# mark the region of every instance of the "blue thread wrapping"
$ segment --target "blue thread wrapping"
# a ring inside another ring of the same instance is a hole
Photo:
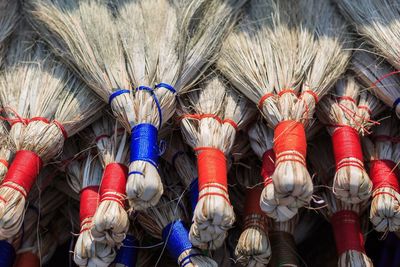
[[[198,182],[198,178],[195,178],[190,184],[190,202],[192,210],[192,215],[194,215],[194,213],[198,200],[199,195]]]
[[[399,105],[400,101],[400,98],[398,98],[394,101],[393,105],[393,109],[397,109],[395,108]]]
[[[138,252],[136,247],[137,245],[137,241],[134,236],[130,235],[126,235],[125,239],[123,240],[123,244],[118,251],[116,257],[114,261],[114,263],[118,263],[128,267],[135,267],[137,259],[137,252]]]
[[[113,100],[113,99],[122,94],[129,93],[130,93],[130,90],[124,89],[120,89],[112,93],[109,97],[109,101],[108,102],[110,106],[111,104]]]
[[[159,148],[157,143],[157,139],[158,131],[156,127],[151,124],[146,123],[142,123],[137,125],[132,128],[131,140],[130,149],[130,162],[137,161],[137,160],[144,161],[148,162],[157,168],[158,162],[159,152]]]
[[[169,84],[165,83],[160,83],[156,85],[155,84],[155,88],[164,88],[170,91],[174,94],[176,94],[176,91],[174,87]]]
[[[189,234],[188,231],[183,224],[181,220],[177,220],[169,224],[163,229],[162,234],[162,238],[166,245],[167,250],[172,258],[178,261],[180,255],[185,251],[193,247],[188,237]],[[185,257],[179,264],[180,266],[186,259]],[[188,256],[193,256],[192,254]]]
[[[15,260],[16,254],[14,247],[9,243],[5,240],[0,240],[0,266],[5,267],[12,267],[14,263]]]

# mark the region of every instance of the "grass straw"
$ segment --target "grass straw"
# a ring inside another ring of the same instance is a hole
[[[242,93],[255,103],[259,104],[261,112],[272,129],[282,122],[294,121],[290,127],[299,123],[307,127],[313,115],[317,100],[327,93],[330,87],[343,71],[350,55],[345,49],[348,45],[346,25],[332,4],[328,1],[281,1],[271,0],[267,1],[253,0],[249,5],[242,20],[234,31],[227,39],[223,46],[218,66],[223,73],[235,86]],[[305,162],[304,157],[295,150],[288,149],[283,155],[276,155],[283,159],[277,162],[273,178],[275,190],[275,196],[279,199],[280,203],[294,209],[307,205],[310,200],[313,191],[311,179],[305,166],[300,162]],[[275,205],[276,201],[272,200],[271,205]],[[281,220],[289,220],[289,216]],[[276,135],[274,141],[280,138]],[[270,199],[264,199],[265,203]]]
[[[236,131],[241,129],[246,124],[253,113],[253,109],[246,100],[235,93],[224,82],[219,76],[212,76],[201,85],[201,90],[193,89],[186,97],[186,103],[182,103],[181,108],[182,117],[181,124],[181,129],[186,142],[194,149],[199,148],[203,148],[220,151],[227,156],[231,150],[236,136]],[[194,245],[203,247],[207,244],[207,246],[214,249],[221,246],[229,228],[231,228],[234,221],[234,215],[232,207],[228,200],[227,188],[221,189],[228,185],[224,185],[220,187],[207,186],[200,190],[199,195],[199,199],[194,214],[193,222],[190,233],[190,239]],[[227,177],[207,177],[207,179],[220,179],[224,180]],[[198,151],[198,157],[203,152]],[[209,164],[215,164],[210,161]],[[223,159],[225,163],[227,159]],[[222,194],[219,196],[214,194]],[[200,117],[205,114],[205,117]]]
[[[5,122],[0,122],[0,147],[1,145],[0,152],[0,183],[2,182],[8,170],[8,166],[10,165],[15,154],[15,149],[10,139],[9,138],[9,128],[7,123]]]
[[[128,155],[129,149],[128,145],[127,134],[123,128],[118,128],[119,124],[114,122],[110,117],[104,117],[103,118],[94,123],[91,127],[94,135],[98,153],[104,169],[110,164],[114,163],[118,163],[126,166],[128,159]],[[128,215],[124,206],[111,199],[101,200],[94,216],[94,226],[91,231],[94,239],[99,242],[104,242],[112,246],[114,245],[119,246],[125,237],[125,235],[129,227],[129,222]],[[126,199],[126,195],[119,192],[111,192],[109,193],[118,198]]]
[[[17,36],[12,40],[5,64],[5,68],[0,77],[0,96],[3,107],[4,119],[12,124],[10,131],[10,137],[17,151],[25,150],[33,152],[42,162],[46,163],[61,152],[66,136],[72,136],[94,120],[96,113],[102,106],[101,102],[78,80],[61,64],[50,54],[42,44],[36,42],[29,29],[20,29]],[[1,235],[5,237],[14,235],[20,227],[23,219],[23,210],[25,203],[24,193],[26,189],[12,181],[8,181],[0,187],[0,193],[7,202],[0,203],[0,219]],[[12,189],[15,185],[19,190]],[[20,168],[16,164],[15,169]],[[31,120],[38,117],[41,119]]]
[[[5,54],[7,43],[6,45],[6,40],[10,35],[14,29],[19,19],[19,13],[18,11],[19,5],[18,1],[1,0],[0,3],[0,59],[0,65],[2,65]]]

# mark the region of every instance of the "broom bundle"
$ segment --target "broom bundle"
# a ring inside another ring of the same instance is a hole
[[[272,220],[269,221],[270,229],[269,236],[271,243],[272,256],[270,261],[269,266],[273,267],[286,266],[291,266],[296,267],[301,266],[299,260],[296,246],[294,238],[294,234],[297,222],[299,217],[295,216],[287,221],[283,222],[279,222]]]
[[[52,55],[48,53],[43,45],[34,43],[33,37],[27,29],[22,29],[12,42],[5,63],[5,69],[0,77],[0,96],[3,107],[4,120],[10,123],[11,127],[9,135],[17,151],[14,159],[0,188],[0,194],[3,198],[0,202],[0,236],[5,237],[13,236],[19,229],[23,220],[25,200],[41,168],[51,159],[59,154],[67,137],[75,134],[93,121],[97,111],[101,108],[101,102],[79,81],[62,65],[56,61]]]
[[[13,147],[12,143],[9,138],[8,134],[9,128],[6,122],[0,122],[0,182],[2,182],[8,170],[8,167],[11,162],[14,155],[15,148]]]
[[[399,133],[399,126],[395,119],[389,118],[381,121],[379,126],[374,129],[374,135],[369,138],[362,139],[366,159],[369,163],[369,173],[373,184],[372,195],[372,199],[370,213],[370,219],[375,229],[380,232],[398,231],[400,227],[400,208],[399,204],[400,198],[400,188],[397,173],[398,175],[397,164],[399,158],[394,143]]]
[[[353,55],[351,68],[356,74],[359,81],[375,95],[388,106],[393,109],[398,117],[400,117],[400,108],[398,104],[400,100],[400,91],[399,87],[400,79],[396,70],[381,58],[369,52],[362,50],[358,50]]]
[[[332,137],[333,151],[335,162],[336,170],[333,182],[333,191],[340,200],[350,203],[359,203],[369,198],[371,193],[372,184],[368,175],[364,167],[363,157],[359,135],[365,135],[370,127],[374,123],[370,118],[377,114],[383,108],[379,100],[366,92],[360,93],[360,87],[356,82],[353,77],[349,76],[338,81],[332,93],[321,101],[318,107],[318,116],[323,123],[327,125],[327,129]]]
[[[227,180],[227,157],[234,143],[237,130],[241,129],[253,114],[253,109],[245,99],[237,94],[225,84],[219,76],[213,76],[201,85],[203,89],[190,91],[187,96],[187,103],[182,103],[181,127],[185,140],[197,152],[198,183],[199,195],[190,232],[190,238],[193,245],[202,247],[206,244],[212,249],[218,248],[224,240],[228,230],[232,225],[235,219],[233,209],[229,200]]]
[[[299,1],[252,0],[240,24],[224,43],[218,64],[221,71],[235,86],[241,92],[258,105],[269,126],[274,129],[274,151],[277,158],[276,163],[276,170],[272,177],[275,189],[275,197],[279,199],[279,203],[294,209],[307,205],[311,198],[313,190],[311,178],[305,165],[306,149],[306,142],[305,131],[310,124],[316,104],[321,97],[326,94],[332,85],[345,69],[350,53],[344,49],[348,46],[347,27],[333,5],[328,1],[307,0]],[[271,200],[271,206],[276,206],[276,200],[266,197],[270,194],[263,193],[262,201],[267,203]],[[281,219],[288,220],[290,216]]]
[[[5,46],[5,41],[10,34],[11,34],[15,27],[19,18],[19,14],[18,9],[19,4],[18,1],[1,0],[0,3],[0,66],[3,62],[3,58],[5,50],[6,44]]]
[[[338,267],[350,266],[365,267],[374,265],[365,253],[363,233],[361,231],[359,214],[361,214],[362,210],[366,208],[366,203],[350,204],[337,199],[331,191],[327,190],[321,194],[326,204],[326,209],[322,209],[321,211],[327,219],[331,222],[333,229],[337,251],[338,257]]]
[[[160,0],[114,1],[110,4],[101,0],[81,1],[71,1],[31,0],[24,6],[32,16],[32,22],[44,35],[45,39],[80,73],[83,78],[104,101],[110,104],[114,114],[125,128],[131,132],[131,150],[127,194],[130,204],[137,209],[142,209],[156,204],[162,194],[163,190],[157,167],[159,152],[157,141],[157,133],[175,111],[175,95],[189,87],[212,62],[214,54],[222,38],[234,20],[234,16],[244,0],[216,1],[172,1]],[[225,20],[219,20],[222,15]]]
[[[99,190],[102,174],[102,170],[101,163],[89,153],[83,164],[82,179],[82,184],[80,194],[80,206],[79,210],[80,224],[80,233],[75,245],[74,252],[74,260],[77,265],[82,266],[108,266],[114,259],[116,254],[113,248],[106,244],[95,241],[92,236],[91,231],[93,227],[93,220],[99,201]]]
[[[126,196],[125,191],[128,169],[126,165],[128,158],[129,147],[128,146],[127,134],[123,128],[118,128],[118,123],[114,123],[109,117],[103,117],[91,126],[99,155],[101,161],[104,169],[102,181],[100,187],[100,201],[94,217],[94,226],[91,231],[93,237],[96,241],[106,243],[111,246],[119,246],[124,239],[129,226],[129,222],[128,215],[125,209],[125,200]]]
[[[242,231],[235,249],[235,255],[239,263],[245,266],[265,266],[269,262],[271,255],[271,248],[267,234],[267,218],[260,207],[260,199],[263,187],[259,170],[255,164],[251,164],[247,167],[238,167],[236,171],[237,180],[241,186],[245,188],[245,196],[244,219]]]
[[[180,202],[179,198],[173,199],[163,196],[157,206],[148,209],[139,213],[138,220],[143,228],[152,236],[158,239],[162,239],[169,254],[174,260],[176,260],[179,266],[192,267],[214,267],[218,266],[212,259],[202,255],[198,249],[194,248],[188,237],[189,233],[184,224],[185,219],[187,216],[185,211]]]

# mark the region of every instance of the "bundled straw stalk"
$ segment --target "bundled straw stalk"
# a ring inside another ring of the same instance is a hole
[[[244,219],[242,231],[235,249],[235,255],[239,263],[240,263],[244,266],[265,266],[269,262],[271,255],[271,246],[267,234],[267,218],[260,208],[260,198],[263,187],[259,169],[255,164],[251,164],[247,167],[238,167],[236,172],[237,180],[241,186],[245,188],[245,196]]]
[[[20,227],[23,219],[25,200],[42,166],[60,153],[66,138],[75,134],[93,121],[97,112],[102,106],[100,101],[62,65],[55,60],[52,55],[48,53],[43,45],[34,43],[34,39],[29,30],[19,29],[19,35],[15,37],[11,44],[5,63],[5,69],[0,77],[0,96],[3,107],[4,119],[10,123],[11,127],[9,135],[17,151],[14,159],[0,188],[0,194],[3,200],[0,204],[0,237],[9,237],[16,233]]]
[[[175,196],[175,199],[171,199],[167,197],[162,197],[158,205],[140,213],[138,219],[144,230],[154,237],[164,241],[164,245],[169,253],[170,256],[174,258],[180,267],[214,267],[219,266],[212,259],[202,255],[198,249],[194,248],[188,239],[188,232],[184,225],[184,222],[187,216],[184,209],[183,211],[181,200]]]
[[[15,153],[15,149],[10,139],[9,138],[8,128],[9,128],[6,122],[0,122],[0,175],[0,182],[3,180],[8,170],[9,164],[10,166],[13,157]]]
[[[378,57],[371,53],[362,50],[358,50],[353,55],[351,68],[356,74],[361,83],[389,107],[393,108],[397,116],[400,117],[400,106],[398,105],[400,97],[400,78],[397,71],[381,58]]]
[[[400,188],[398,180],[398,176],[397,163],[400,161],[398,147],[395,140],[399,134],[399,126],[396,120],[389,118],[381,121],[379,126],[374,129],[375,134],[370,138],[363,138],[364,151],[366,155],[366,159],[369,163],[369,172],[373,184],[372,199],[370,213],[370,219],[375,229],[380,232],[397,231],[400,229]]]
[[[157,203],[163,192],[162,184],[157,168],[159,152],[157,141],[157,132],[174,113],[176,93],[186,90],[212,62],[214,54],[222,38],[234,21],[234,16],[245,0],[211,0],[195,1],[139,0],[131,1],[115,0],[110,4],[101,0],[79,1],[64,0],[55,2],[50,0],[29,0],[24,7],[32,16],[32,22],[54,49],[63,56],[102,99],[111,105],[113,113],[124,127],[131,132],[131,151],[127,192],[127,196],[132,206],[137,209],[144,209]],[[149,151],[144,154],[139,151]],[[224,15],[224,20],[219,19]]]
[[[241,129],[253,114],[253,109],[245,99],[237,94],[225,84],[219,76],[213,76],[201,85],[201,89],[192,91],[186,96],[187,103],[182,103],[181,129],[186,141],[197,152],[197,160],[199,188],[199,196],[193,219],[193,223],[190,230],[190,239],[195,246],[214,249],[221,246],[227,234],[227,230],[231,228],[235,219],[233,209],[229,200],[227,184],[227,157],[234,143],[237,130]]]
[[[114,260],[116,253],[113,247],[106,244],[95,241],[91,233],[91,229],[93,228],[93,217],[95,214],[99,200],[99,187],[101,182],[102,172],[101,163],[89,153],[83,164],[82,177],[81,179],[82,183],[80,194],[80,233],[75,245],[74,252],[74,260],[77,265],[82,266],[108,266]]]
[[[126,164],[128,160],[128,155],[129,149],[128,145],[127,134],[123,128],[118,129],[119,124],[113,122],[109,117],[104,117],[91,126],[99,155],[101,161],[104,169],[102,181],[100,187],[100,202],[94,217],[94,226],[91,231],[94,239],[99,242],[104,242],[111,246],[119,246],[124,239],[129,226],[129,220],[128,215],[125,209],[126,189],[125,191],[128,170]]]
[[[268,203],[270,211],[273,205],[286,205],[292,211],[307,204],[310,200],[313,190],[311,178],[305,165],[306,149],[305,130],[309,126],[318,100],[327,93],[331,86],[344,70],[350,55],[345,49],[348,45],[347,26],[330,1],[306,0],[298,1],[252,0],[241,22],[224,43],[218,65],[223,74],[234,84],[237,89],[258,105],[269,126],[274,129],[274,150],[277,158],[276,163],[276,170],[272,177],[275,189],[275,196],[279,201],[271,198],[266,188],[262,194],[263,202]],[[291,212],[284,215],[289,217],[280,216],[282,221],[290,219],[295,213]]]
[[[369,198],[371,194],[372,184],[370,179],[364,167],[364,163],[360,139],[359,135],[364,135],[370,132],[367,130],[375,123],[370,119],[382,110],[382,105],[377,98],[366,92],[360,92],[361,88],[355,81],[353,77],[349,76],[339,80],[331,94],[323,99],[319,105],[317,115],[324,124],[328,125],[327,129],[332,137],[333,149],[335,159],[336,169],[333,184],[333,191],[340,200],[350,203],[359,203]]]

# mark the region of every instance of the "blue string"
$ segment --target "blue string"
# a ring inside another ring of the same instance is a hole
[[[137,91],[141,90],[149,92],[153,98],[156,104],[157,109],[159,114],[159,124],[158,129],[162,128],[161,127],[163,118],[162,117],[162,110],[159,101],[157,97],[154,93],[154,90],[152,88],[145,86],[140,86],[136,88]]]
[[[132,128],[131,140],[130,149],[130,162],[137,161],[137,160],[144,161],[148,162],[157,168],[158,162],[159,152],[159,148],[157,143],[157,139],[158,131],[156,127],[151,124],[147,123],[143,123],[137,125]]]
[[[191,263],[191,262],[190,258],[196,256],[200,256],[203,254],[197,253],[193,254],[191,254],[185,257],[181,260],[179,264],[181,266],[179,267],[184,267],[189,264]]]
[[[5,240],[0,240],[0,266],[3,267],[12,267],[14,263],[16,255],[14,247],[9,243]]]
[[[393,105],[393,109],[396,109],[397,106],[400,102],[400,98],[398,98],[394,101]]]
[[[187,250],[193,247],[188,237],[189,234],[188,231],[183,224],[181,220],[177,220],[169,224],[163,229],[162,234],[162,240],[166,243],[166,247],[171,257],[172,257],[177,261],[182,253]],[[183,262],[182,260],[179,264],[180,266]],[[189,255],[188,258],[189,258],[193,255]]]
[[[117,263],[122,264],[127,267],[135,267],[137,259],[137,241],[134,236],[130,235],[126,235],[125,239],[123,240],[123,244],[118,251],[116,257],[113,263]]]
[[[174,87],[166,83],[160,83],[156,85],[155,84],[155,89],[160,88],[164,88],[170,91],[174,94],[176,94],[176,91]]]
[[[194,213],[198,200],[199,195],[198,184],[198,178],[196,178],[191,182],[190,187],[190,202],[192,210],[192,215],[194,215]]]
[[[120,89],[112,93],[109,97],[109,101],[108,102],[110,106],[111,104],[113,100],[113,99],[122,94],[129,93],[130,93],[130,90],[124,89]]]

